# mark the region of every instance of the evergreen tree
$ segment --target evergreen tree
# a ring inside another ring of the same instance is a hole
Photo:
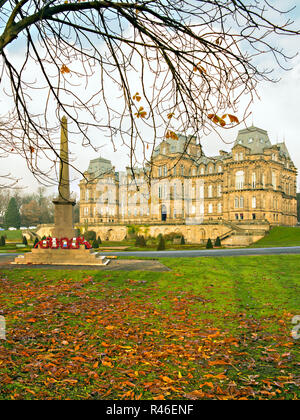
[[[206,245],[206,249],[212,249],[213,247],[213,246],[212,242],[210,238],[209,237]]]
[[[185,239],[183,235],[181,237],[181,242],[180,243],[181,245],[185,245]]]
[[[38,237],[35,237],[34,245],[32,246],[35,246],[39,241]]]
[[[98,236],[97,241],[98,241],[98,245],[102,244],[102,240],[101,240],[100,236]]]
[[[92,247],[95,249],[100,247],[99,246],[97,239],[94,239],[92,243]]]
[[[165,250],[165,241],[163,236],[161,234],[157,248],[158,251],[163,250]]]
[[[9,202],[4,218],[4,225],[6,229],[10,227],[14,227],[18,229],[20,228],[21,223],[21,219],[18,206],[15,197],[12,197]]]
[[[6,244],[5,237],[3,236],[1,236],[0,241],[0,246],[5,246]]]
[[[221,241],[219,237],[220,236],[218,236],[215,241],[215,245],[216,247],[220,247],[221,245]]]
[[[28,242],[26,236],[23,236],[23,238],[22,243],[27,246],[28,244]]]

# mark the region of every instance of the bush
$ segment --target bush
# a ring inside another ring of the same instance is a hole
[[[137,236],[135,244],[135,246],[146,247],[146,242],[144,236]]]
[[[206,245],[206,249],[212,249],[213,247],[213,246],[212,242],[210,238],[209,237]]]
[[[216,247],[220,247],[221,245],[221,241],[219,237],[220,236],[218,236],[215,241],[215,245]]]
[[[163,236],[161,234],[157,248],[158,251],[163,250],[165,250],[165,241]]]
[[[92,248],[96,248],[94,249],[99,248],[99,245],[97,239],[94,239],[92,243]]]
[[[6,244],[5,237],[3,236],[1,236],[0,241],[0,246],[5,246]]]
[[[98,236],[97,241],[98,241],[98,245],[102,244],[102,240],[101,240],[100,236]]]
[[[87,231],[86,233],[85,231],[84,237],[87,241],[91,241],[91,242],[96,240],[96,232],[92,231]]]
[[[28,244],[28,242],[26,236],[23,236],[23,238],[22,243],[27,246]]]
[[[181,237],[181,242],[180,243],[181,245],[185,245],[185,239],[183,235]]]
[[[35,237],[34,243],[33,246],[35,246],[39,241],[38,237]]]

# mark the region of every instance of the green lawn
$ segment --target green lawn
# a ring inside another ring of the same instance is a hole
[[[8,241],[22,241],[22,231],[20,230],[11,231],[7,230],[3,230],[5,231],[0,231],[0,236],[6,236]]]
[[[293,315],[300,315],[300,265],[298,256],[266,256],[260,257],[162,259],[173,270],[169,272],[125,272],[69,271],[21,269],[2,271],[0,275],[0,308],[7,321],[7,341],[0,341],[0,399],[60,399],[64,398],[97,399],[299,399],[299,341],[291,337]]]
[[[269,231],[266,236],[252,245],[250,247],[269,247],[292,246],[300,246],[300,228],[294,227],[275,227]]]

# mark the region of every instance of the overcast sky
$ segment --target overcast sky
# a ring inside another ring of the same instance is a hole
[[[260,99],[256,99],[251,108],[252,115],[248,118],[247,125],[253,124],[258,127],[267,130],[272,144],[285,141],[287,147],[296,167],[300,169],[300,132],[299,128],[300,118],[300,57],[297,57],[288,65],[294,69],[287,72],[282,72],[280,81],[276,84],[266,83],[259,84],[258,92]],[[10,171],[20,179],[19,185],[25,188],[23,192],[28,192],[37,188],[38,184],[30,173],[26,166],[26,162],[20,157],[15,156],[1,161],[1,172]],[[246,125],[242,124],[241,126],[224,132],[223,136],[228,144],[223,143],[220,139],[213,135],[206,137],[202,137],[201,143],[205,154],[209,156],[218,154],[219,150],[230,150],[236,138],[239,129],[244,129]],[[114,153],[111,146],[108,144],[101,149],[101,156],[111,160],[117,170],[124,170],[129,163],[126,157],[126,151],[121,149]],[[83,151],[78,145],[76,150],[72,149],[77,157],[74,163],[82,171],[86,170],[90,160],[100,156],[93,151],[86,148]],[[287,51],[300,52],[300,38],[285,38],[282,42]],[[289,4],[296,4],[294,0],[282,0],[275,3],[285,5]],[[72,190],[78,193],[78,186],[79,178],[72,183]],[[300,23],[299,12],[300,6],[298,6],[297,14],[294,13],[295,20]],[[298,179],[298,190],[300,191],[299,177]],[[5,99],[0,97],[2,104]],[[53,187],[49,192],[54,192]]]

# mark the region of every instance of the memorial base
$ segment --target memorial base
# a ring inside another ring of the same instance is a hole
[[[47,248],[49,249],[33,248],[31,252],[26,253],[17,257],[11,264],[19,264],[50,265],[88,265],[86,266],[95,265],[99,265],[101,266],[106,265],[111,261],[104,256],[101,256],[97,253],[92,250],[85,249],[83,246],[78,249],[60,249],[62,248],[55,249]]]

